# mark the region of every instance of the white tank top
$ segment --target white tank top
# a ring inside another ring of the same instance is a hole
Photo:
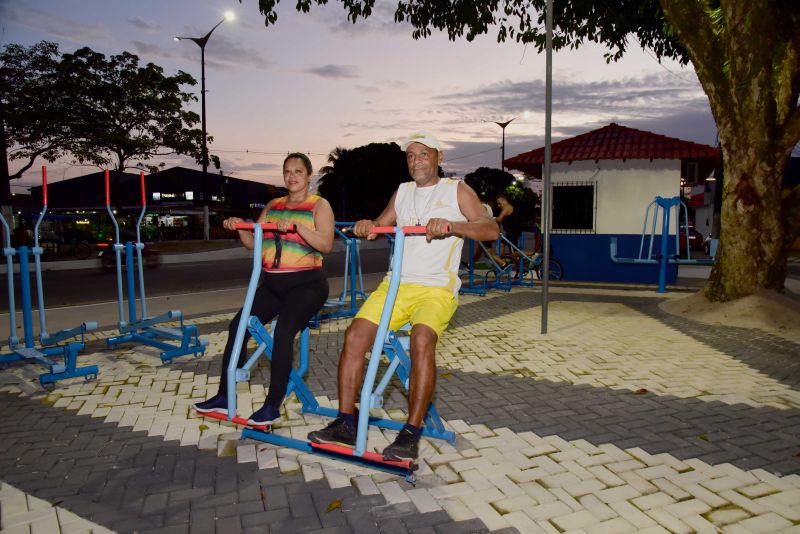
[[[458,272],[460,264],[463,238],[452,236],[442,239],[433,239],[429,244],[423,236],[410,236],[405,239],[401,278],[401,283],[413,283],[427,286],[442,287],[452,291],[457,297],[461,284]],[[457,197],[458,181],[440,178],[436,185],[418,189],[414,181],[404,183],[399,186],[394,205],[399,226],[426,225],[431,218],[441,218],[451,221],[467,221],[466,217],[460,211]]]

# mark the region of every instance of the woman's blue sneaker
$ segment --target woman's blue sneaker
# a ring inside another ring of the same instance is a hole
[[[201,413],[214,412],[225,414],[228,412],[226,396],[220,395],[218,394],[203,402],[194,404],[194,408],[196,411]]]
[[[264,406],[252,414],[248,420],[248,424],[256,426],[263,426],[274,422],[280,419],[280,408],[266,403]]]

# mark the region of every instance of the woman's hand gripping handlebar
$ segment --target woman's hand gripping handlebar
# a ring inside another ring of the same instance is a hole
[[[281,220],[276,223],[259,223],[245,222],[240,219],[233,221],[232,220],[237,218],[229,218],[224,221],[223,225],[226,229],[233,230],[254,230],[254,228],[260,226],[264,230],[269,230],[283,232],[293,232],[297,231],[297,225],[286,220]]]

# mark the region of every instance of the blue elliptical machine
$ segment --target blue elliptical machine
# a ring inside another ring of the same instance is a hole
[[[309,323],[316,329],[323,320],[355,316],[359,308],[359,298],[362,302],[368,298],[364,290],[360,252],[360,240],[353,236],[348,235],[343,231],[354,225],[350,222],[335,223],[335,234],[342,239],[345,245],[345,265],[342,290],[338,297],[327,300],[323,308]]]
[[[46,366],[50,371],[39,375],[40,384],[47,389],[52,389],[56,381],[83,376],[87,380],[96,378],[99,368],[95,365],[77,367],[77,355],[85,346],[84,332],[97,329],[97,322],[85,322],[76,327],[49,334],[46,325],[46,313],[44,302],[41,266],[41,256],[44,250],[39,245],[39,227],[47,211],[48,200],[46,167],[42,166],[42,184],[43,206],[34,229],[34,249],[23,246],[18,249],[11,248],[10,229],[4,217],[0,216],[0,220],[4,228],[4,244],[3,253],[6,258],[9,301],[9,316],[10,326],[8,344],[12,352],[0,355],[0,364],[26,360]],[[22,303],[24,346],[16,334],[16,316],[13,261],[13,255],[18,255],[20,271],[20,287]],[[39,330],[39,346],[35,343],[33,329],[29,266],[29,252],[34,256],[38,306]],[[80,335],[80,342],[70,341],[63,344],[58,343]],[[57,363],[51,358],[61,356],[63,363]]]
[[[144,172],[140,172],[140,182],[142,205],[136,228],[136,242],[121,243],[119,226],[110,206],[109,170],[105,170],[106,208],[115,229],[115,243],[113,247],[116,255],[116,265],[119,319],[118,328],[121,335],[106,339],[109,347],[122,343],[134,342],[152,346],[161,349],[160,357],[163,362],[169,362],[176,357],[193,354],[197,357],[202,356],[209,341],[199,337],[196,325],[184,325],[181,311],[175,310],[153,317],[148,316],[143,272],[142,251],[145,245],[141,242],[140,229],[146,208],[146,196]],[[125,249],[125,259],[127,279],[128,319],[125,320],[121,252]],[[137,319],[136,289],[134,279],[134,248],[136,253],[141,313],[141,319]],[[179,327],[156,326],[160,323],[179,320]],[[172,344],[166,341],[178,341],[179,345]]]
[[[417,465],[410,461],[385,461],[381,454],[367,450],[368,427],[373,426],[399,431],[404,427],[402,422],[374,417],[369,414],[369,409],[382,407],[384,391],[395,374],[408,391],[411,366],[409,355],[409,337],[387,329],[400,282],[404,235],[425,235],[425,226],[406,227],[376,227],[371,231],[376,234],[395,234],[390,284],[361,391],[356,445],[354,449],[336,445],[318,444],[278,435],[271,432],[271,426],[249,426],[242,431],[242,437],[363,465],[403,476],[410,482],[414,482]],[[247,426],[247,420],[236,415],[236,382],[249,381],[250,370],[264,353],[271,359],[273,338],[256,317],[250,314],[262,267],[260,254],[264,230],[275,231],[277,226],[271,223],[240,223],[235,228],[252,230],[259,226],[262,231],[254,231],[253,267],[229,364],[226,370],[228,415],[209,412],[200,415]],[[308,348],[309,328],[301,332],[300,351],[300,367],[291,371],[287,395],[293,391],[302,405],[302,412],[334,418],[339,414],[337,410],[321,406],[302,378],[308,368]],[[432,402],[424,420],[422,435],[452,442],[456,441],[454,432],[447,430]],[[238,369],[238,361],[243,356],[240,350],[246,328],[259,345],[256,351],[250,355],[242,369]],[[382,354],[386,354],[389,364],[380,380],[376,379]]]
[[[637,258],[621,258],[617,256],[617,237],[610,237],[610,258],[614,263],[629,264],[650,264],[659,266],[658,293],[666,293],[667,264],[710,265],[714,264],[714,259],[692,259],[688,236],[688,209],[678,196],[670,198],[656,196],[646,208],[645,217],[640,243],[639,254]],[[671,220],[671,212],[674,208],[676,213],[675,217],[677,229],[674,242],[674,252],[669,254],[669,244]],[[653,255],[653,249],[656,233],[656,224],[660,208],[661,212],[660,253]],[[685,228],[687,259],[680,258],[680,236],[681,228]],[[649,237],[646,257],[644,252],[646,237]],[[648,221],[651,225],[649,235],[647,231]]]

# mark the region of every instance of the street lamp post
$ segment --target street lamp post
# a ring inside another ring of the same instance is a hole
[[[232,12],[226,12],[224,18],[212,27],[210,31],[202,37],[182,37],[178,36],[174,37],[174,41],[190,40],[199,46],[201,51],[201,118],[202,140],[202,170],[203,174],[202,183],[203,200],[204,206],[208,207],[208,181],[207,177],[208,161],[206,117],[206,99],[205,76],[205,47],[214,30],[227,20],[233,20],[234,16]],[[204,239],[209,240],[208,229],[208,215],[206,212],[204,224]]]
[[[504,162],[505,158],[505,130],[508,125],[514,120],[519,117],[515,117],[507,121],[503,122],[491,121],[495,124],[501,127],[502,133],[501,161],[501,168],[504,172],[505,170]]]

